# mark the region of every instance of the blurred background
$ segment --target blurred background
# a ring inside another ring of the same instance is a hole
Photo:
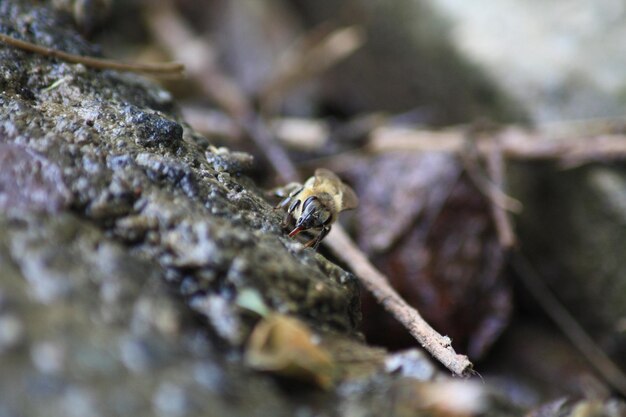
[[[181,60],[188,68],[185,80],[160,80],[175,96],[185,120],[214,145],[249,152],[256,158],[251,176],[263,189],[280,185],[292,176],[279,155],[286,153],[304,179],[320,166],[333,170],[353,186],[362,201],[358,209],[342,216],[342,222],[362,249],[410,303],[417,307],[435,328],[451,337],[456,350],[468,354],[487,383],[494,385],[507,400],[543,416],[541,405],[559,398],[584,398],[602,403],[620,390],[598,363],[598,350],[609,355],[618,369],[626,367],[626,228],[626,173],[623,166],[626,44],[626,4],[620,0],[567,1],[349,0],[237,0],[100,1],[95,13],[69,11],[108,56],[135,61]],[[403,329],[363,291],[363,331],[368,342],[394,351],[416,345]]]

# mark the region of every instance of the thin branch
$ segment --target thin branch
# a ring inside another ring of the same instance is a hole
[[[203,107],[192,105],[181,105],[181,112],[185,121],[196,131],[206,136],[211,137],[219,136],[224,141],[236,143],[241,140],[241,132],[237,125],[233,122],[232,118],[222,111],[214,108]]]
[[[154,37],[167,48],[171,55],[184,62],[189,62],[188,67],[189,76],[198,82],[205,93],[214,99],[217,104],[230,116],[240,130],[253,140],[263,152],[272,166],[276,167],[277,172],[285,182],[297,181],[298,175],[296,168],[290,160],[285,150],[277,144],[265,120],[257,115],[251,103],[234,81],[220,71],[215,62],[214,54],[207,42],[197,37],[189,31],[182,18],[171,5],[162,3],[148,14],[148,24]]]
[[[597,160],[621,160],[626,159],[626,135],[616,134],[610,134],[586,136],[569,136],[561,137],[539,130],[534,131],[518,128],[507,128],[498,134],[498,143],[505,158],[527,160],[554,160],[568,162],[587,162]],[[463,153],[466,145],[466,129],[450,129],[439,131],[431,131],[414,129],[387,127],[377,128],[370,136],[369,151],[376,153],[398,151]],[[481,155],[486,155],[494,145],[493,137],[478,138],[475,145]]]
[[[310,39],[319,37],[318,32],[314,30],[311,36],[295,43],[283,56],[279,61],[274,75],[259,95],[259,100],[263,109],[271,108],[274,103],[292,89],[308,80],[313,78],[352,54],[365,43],[365,33],[361,28],[354,26],[336,29],[319,39]]]
[[[501,206],[492,201],[491,207],[492,215],[500,244],[503,248],[508,249],[512,248],[516,242],[516,238],[509,213]],[[487,171],[490,177],[491,183],[500,190],[504,190],[505,182],[505,175],[504,158],[501,149],[495,145],[491,152],[486,155]]]
[[[521,281],[541,307],[571,342],[610,385],[622,395],[626,397],[626,376],[610,358],[585,331],[553,294],[525,256],[517,250],[512,257],[511,262]]]
[[[373,266],[367,258],[341,227],[337,225],[333,229],[327,239],[322,242],[337,256],[347,264],[365,287],[388,312],[392,314],[429,353],[456,375],[461,376],[470,376],[473,371],[473,365],[465,355],[457,354],[452,347],[450,338],[441,335],[436,331],[425,321],[417,310],[409,305],[391,286],[387,278]]]
[[[475,142],[475,138],[471,137],[467,137],[465,141],[464,151],[458,153],[466,171],[472,181],[479,191],[487,197],[492,203],[500,208],[517,213],[521,211],[522,207],[521,202],[507,195],[498,187],[488,179],[478,161],[481,156]],[[490,148],[490,154],[493,148]]]
[[[250,105],[244,94],[234,81],[219,71],[216,65],[215,52],[208,41],[199,37],[192,33],[176,9],[172,6],[171,2],[160,1],[146,11],[146,22],[154,39],[166,49],[168,53],[176,59],[185,63],[189,77],[196,81],[205,93],[211,97],[231,118],[238,119],[249,112]]]
[[[311,152],[321,150],[328,141],[330,134],[330,129],[327,123],[319,120],[291,117],[281,117],[269,120],[267,124],[275,137],[285,148],[290,150]],[[222,111],[205,106],[187,104],[181,106],[181,111],[186,122],[196,131],[210,137],[218,136],[224,142],[234,143],[239,141],[241,136],[240,130],[232,118]]]
[[[291,182],[300,182],[300,176],[295,166],[284,149],[274,138],[273,134],[262,117],[251,113],[249,116],[241,120],[241,126],[245,131],[254,141],[259,149],[261,149],[271,164],[275,171],[286,183]]]
[[[108,69],[120,71],[144,73],[147,74],[168,76],[177,75],[182,75],[185,68],[183,64],[177,63],[158,63],[154,64],[146,63],[126,63],[118,61],[98,58],[73,54],[35,44],[30,42],[14,38],[5,34],[0,34],[0,41],[8,45],[30,52],[44,56],[57,58],[67,62],[86,65],[85,66],[97,69]]]

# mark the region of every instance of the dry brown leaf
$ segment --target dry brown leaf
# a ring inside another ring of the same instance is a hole
[[[507,326],[511,310],[511,290],[503,276],[504,254],[493,226],[488,201],[461,172],[462,164],[450,155],[435,152],[426,154],[388,153],[369,159],[357,168],[343,174],[352,181],[362,203],[356,213],[355,226],[360,245],[406,301],[419,310],[426,320],[453,340],[455,348],[467,352],[473,360],[484,354]],[[364,332],[370,342],[395,349],[412,347],[415,343],[392,318],[385,314],[372,297],[364,294],[362,301],[364,317]]]
[[[274,374],[315,384],[325,389],[331,388],[334,365],[330,356],[325,350],[313,342],[313,335],[310,329],[300,320],[280,314],[271,314],[257,324],[248,341],[245,354],[245,361],[248,366],[257,370],[270,372]]]

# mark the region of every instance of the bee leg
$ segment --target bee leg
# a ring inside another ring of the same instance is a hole
[[[274,207],[274,210],[284,209],[291,201],[292,199],[291,197],[287,197],[282,200]],[[285,215],[281,223],[282,227],[284,227],[287,225],[289,218],[289,213],[285,213]]]
[[[299,206],[301,203],[301,201],[297,199],[288,207],[287,214],[291,215]]]
[[[323,227],[321,231],[316,238],[311,239],[310,241],[306,242],[304,246],[307,247],[313,247],[314,250],[318,250],[317,249],[321,241],[327,236],[331,229],[331,226],[326,226],[328,227]]]
[[[283,220],[282,225],[285,226],[288,224],[290,216],[298,207],[301,203],[301,201],[296,199],[289,207],[285,215]],[[289,201],[293,198],[289,197]]]
[[[286,186],[277,188],[270,192],[270,194],[280,197],[284,197],[273,209],[283,209],[289,205],[293,200],[296,195],[303,190],[302,184],[296,183],[291,183]]]
[[[283,199],[273,208],[276,209],[282,209],[284,208],[291,202],[292,198],[293,197],[287,197]]]
[[[284,186],[275,188],[266,192],[267,196],[273,196],[281,198],[292,197],[302,190],[303,186],[302,184],[293,182]]]
[[[304,247],[309,247],[313,246],[313,244],[317,241],[317,237],[314,238],[308,241],[304,244]]]
[[[319,235],[318,234],[317,240],[313,247],[316,251],[321,241],[329,234],[331,230],[331,226],[327,226],[325,227],[324,227]]]

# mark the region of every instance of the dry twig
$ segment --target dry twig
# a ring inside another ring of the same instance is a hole
[[[202,134],[210,137],[217,136],[224,138],[225,141],[236,142],[240,140],[241,133],[237,126],[229,116],[222,111],[198,106],[182,105],[181,110],[184,120],[196,131]]]
[[[519,201],[507,195],[485,175],[482,168],[478,162],[481,156],[476,145],[475,138],[471,135],[464,141],[464,150],[458,154],[464,166],[465,170],[479,191],[485,195],[493,204],[500,208],[517,213],[521,211],[523,205]],[[492,147],[487,155],[493,152]]]
[[[286,148],[290,150],[314,152],[322,149],[329,139],[330,131],[328,124],[318,120],[289,117],[272,119],[268,123],[274,136]],[[218,136],[227,142],[237,142],[241,134],[235,122],[224,112],[202,106],[184,105],[181,109],[185,121],[197,131],[208,136]]]
[[[591,364],[610,385],[622,395],[626,397],[626,376],[619,368],[594,341],[571,315],[553,294],[527,259],[521,252],[517,251],[513,255],[511,262],[518,276],[540,306],[557,325],[571,342],[587,359]]]
[[[230,116],[240,130],[253,140],[264,153],[271,165],[277,167],[277,172],[285,182],[297,181],[298,175],[285,150],[274,141],[272,134],[264,119],[258,116],[250,102],[234,81],[221,72],[215,62],[213,50],[207,42],[198,38],[189,31],[182,18],[172,6],[166,3],[162,3],[148,14],[148,24],[154,37],[176,58],[187,63],[189,75],[198,82],[205,93],[214,99],[217,104]]]
[[[441,335],[437,332],[425,321],[417,310],[409,305],[391,286],[385,276],[374,267],[363,253],[340,226],[335,226],[326,240],[323,241],[337,257],[346,262],[365,287],[387,311],[391,313],[398,321],[404,325],[411,334],[420,344],[425,349],[447,368],[459,376],[467,376],[473,373],[473,365],[465,355],[457,354],[452,347],[450,338]]]
[[[97,69],[108,69],[120,71],[133,72],[164,76],[181,75],[185,68],[183,64],[177,63],[158,63],[154,64],[144,63],[126,63],[118,61],[78,55],[65,52],[14,38],[5,34],[0,34],[0,41],[8,45],[30,52],[44,56],[57,58],[67,62],[86,65],[85,66]]]
[[[512,248],[515,244],[517,239],[515,235],[509,213],[503,207],[492,200],[491,209],[493,219],[501,246],[506,249]],[[488,173],[492,184],[504,194],[505,177],[504,158],[500,148],[494,145],[491,152],[486,155],[487,173]]]
[[[567,162],[586,162],[596,160],[617,160],[626,158],[626,135],[611,134],[576,137],[557,137],[541,131],[531,131],[519,128],[508,128],[499,133],[497,146],[501,147],[502,153],[505,158],[527,160],[553,160]],[[369,150],[376,153],[393,151],[440,152],[462,153],[465,149],[466,143],[466,131],[462,129],[451,129],[440,131],[430,131],[404,128],[382,127],[371,133],[369,144]],[[475,145],[480,155],[487,155],[494,144],[493,138],[488,137],[477,139]]]
[[[259,95],[259,99],[263,108],[272,108],[271,104],[295,87],[325,71],[350,55],[363,45],[365,38],[364,32],[360,28],[352,26],[334,30],[321,39],[305,39],[296,43],[283,56],[279,63],[276,73]]]

